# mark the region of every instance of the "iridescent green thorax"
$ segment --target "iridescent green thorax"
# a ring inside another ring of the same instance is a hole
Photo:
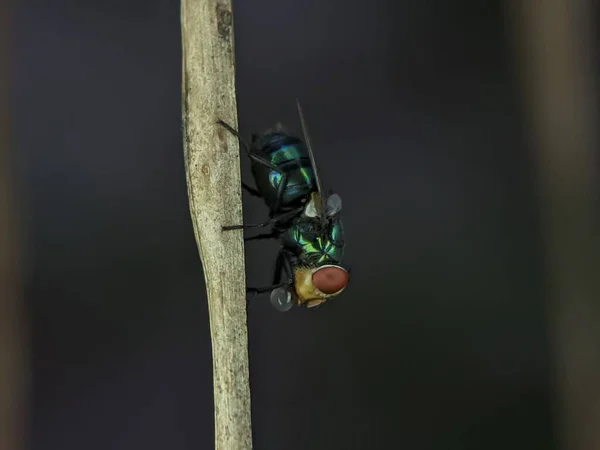
[[[336,264],[340,264],[343,258],[344,251],[343,230],[342,222],[338,220],[333,222],[326,232],[319,232],[313,221],[305,220],[300,220],[284,232],[283,238],[285,245],[299,255],[301,262],[309,264],[321,264],[325,263]]]

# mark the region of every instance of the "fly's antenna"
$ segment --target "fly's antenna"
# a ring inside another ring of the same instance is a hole
[[[298,99],[296,99],[298,112],[300,120],[305,143],[308,151],[310,160],[312,165],[320,200],[320,208],[321,212],[320,214],[323,220],[325,220],[325,201],[322,190],[321,183],[317,170],[316,164],[313,151],[303,113],[300,103]]]

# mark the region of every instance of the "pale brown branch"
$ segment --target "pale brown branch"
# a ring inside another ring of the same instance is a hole
[[[596,172],[599,148],[595,77],[593,65],[597,54],[593,49],[593,13],[590,0],[515,0],[511,11],[523,75],[523,84],[532,126],[532,140],[538,173],[542,233],[545,246],[546,292],[548,300],[549,328],[555,363],[558,430],[562,448],[572,450],[599,450],[600,445],[600,262]]]
[[[213,359],[215,426],[215,449],[220,450],[247,450],[252,449],[248,351],[247,338],[244,246],[241,231],[221,231],[221,226],[242,223],[242,213],[239,146],[237,139],[216,124],[219,118],[237,128],[235,80],[233,20],[231,2],[226,0],[181,0],[181,15],[183,56],[183,96],[184,152],[190,207],[197,242],[203,265],[208,297]]]

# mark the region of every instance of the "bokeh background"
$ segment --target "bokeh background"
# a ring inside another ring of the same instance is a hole
[[[554,448],[548,344],[541,287],[540,244],[532,166],[524,134],[517,73],[502,1],[317,1],[234,1],[239,117],[241,133],[261,132],[279,121],[298,131],[295,97],[303,103],[322,178],[343,197],[348,263],[353,269],[353,282],[342,296],[315,311],[275,312],[266,298],[257,299],[248,307],[254,440],[256,450],[333,449],[489,450]],[[31,316],[33,371],[31,448],[35,450],[158,449],[213,449],[212,366],[204,282],[188,209],[181,138],[179,1],[55,0],[15,1],[14,143],[21,172],[27,261],[25,279]],[[277,244],[251,241],[246,252],[248,285],[263,285],[270,280]],[[244,196],[247,222],[264,219],[266,210],[258,200]],[[244,180],[251,181],[248,161],[242,158]]]

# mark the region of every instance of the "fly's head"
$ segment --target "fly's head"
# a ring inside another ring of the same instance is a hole
[[[349,274],[347,270],[339,265],[331,264],[326,264],[315,267],[295,267],[294,288],[296,295],[296,301],[298,305],[305,305],[309,308],[317,306],[342,293],[346,287],[349,281]]]
[[[349,281],[349,270],[334,264],[327,264],[319,266],[301,266],[294,269],[294,281],[292,285],[278,287],[271,291],[270,300],[273,307],[280,312],[286,312],[290,310],[295,306],[300,306],[304,305],[308,308],[313,308],[323,304],[329,299],[340,295],[345,289]]]

